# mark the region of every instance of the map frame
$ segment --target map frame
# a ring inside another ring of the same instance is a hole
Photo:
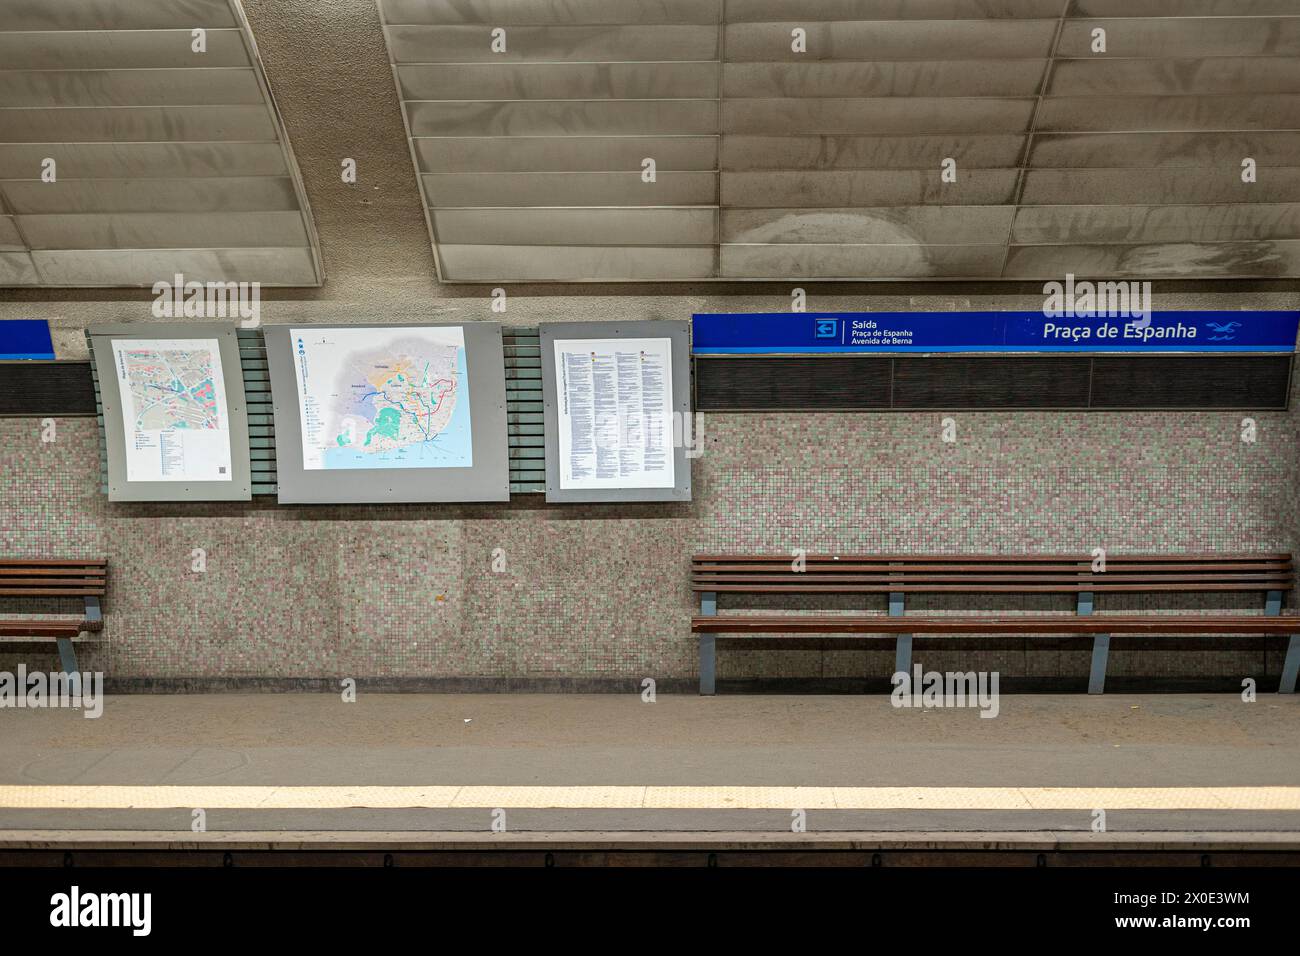
[[[212,501],[249,501],[252,496],[252,487],[247,408],[236,326],[231,323],[186,322],[176,323],[139,322],[126,325],[91,326],[90,335],[93,360],[99,382],[108,464],[108,500],[126,502]],[[225,412],[231,447],[231,479],[222,481],[132,481],[127,478],[126,435],[122,413],[124,399],[120,391],[113,353],[113,342],[137,340],[214,340],[218,342],[218,355],[225,385]]]
[[[277,491],[280,504],[421,503],[509,501],[510,492],[505,373],[501,323],[473,320],[460,322],[324,323],[297,322],[264,326],[276,426]],[[471,467],[304,469],[303,435],[297,377],[295,373],[291,329],[309,327],[324,333],[334,330],[459,327],[465,344],[472,451]]]

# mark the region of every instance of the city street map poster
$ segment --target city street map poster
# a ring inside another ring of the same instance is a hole
[[[230,433],[225,384],[217,339],[119,339],[112,342],[113,361],[117,376],[124,433],[126,478],[130,482],[177,481],[232,481],[233,475]]]
[[[98,395],[101,405],[107,492],[111,501],[180,501],[249,500],[252,492],[251,455],[244,379],[236,328],[229,323],[139,323],[95,327],[90,337]]]

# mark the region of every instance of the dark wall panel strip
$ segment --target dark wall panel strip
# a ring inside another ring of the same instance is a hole
[[[1098,357],[1094,360],[1092,402],[1093,408],[1169,408],[1204,409],[1227,408],[1249,410],[1286,409],[1292,356],[1178,356],[1163,358],[1141,357],[1126,358]]]
[[[1087,406],[1089,363],[1088,357],[995,357],[942,358],[904,357],[895,360],[894,408],[1058,408]]]
[[[890,404],[891,360],[830,357],[776,358],[700,359],[695,363],[696,407],[702,411],[751,411],[855,409],[888,409]]]
[[[0,416],[94,416],[96,412],[96,398],[89,361],[18,361],[14,362],[0,362]]]
[[[1259,411],[1288,408],[1292,355],[1118,356],[1050,355],[924,357],[903,355],[886,357],[788,357],[698,358],[695,364],[696,406],[701,411],[743,411],[752,412],[860,410],[1045,410],[1234,409]]]

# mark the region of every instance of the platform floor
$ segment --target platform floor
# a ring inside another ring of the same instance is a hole
[[[493,836],[492,823],[503,816],[508,833],[560,838],[577,833],[792,835],[794,811],[803,810],[807,835],[873,833],[968,835],[1071,833],[1091,837],[1096,809],[1106,810],[1106,832],[1194,839],[1209,833],[1300,838],[1300,698],[1264,695],[1251,704],[1234,695],[1003,696],[998,718],[980,718],[977,710],[895,710],[885,696],[662,696],[647,704],[637,695],[374,695],[362,693],[355,704],[322,694],[109,696],[98,720],[70,710],[0,710],[0,846],[56,833],[87,839],[135,833],[190,835],[197,808],[210,835],[314,832],[319,839],[394,832]]]

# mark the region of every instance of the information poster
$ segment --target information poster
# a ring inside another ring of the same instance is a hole
[[[469,468],[473,466],[472,420],[464,331],[458,326],[375,328],[294,328],[290,329],[302,439],[303,470]]]
[[[217,338],[187,339],[114,339],[111,348],[117,379],[124,436],[126,481],[131,482],[230,482],[233,478],[231,431],[225,383]]]
[[[559,487],[563,490],[670,488],[676,486],[673,421],[672,339],[662,338],[556,339],[553,343],[558,406]]]

